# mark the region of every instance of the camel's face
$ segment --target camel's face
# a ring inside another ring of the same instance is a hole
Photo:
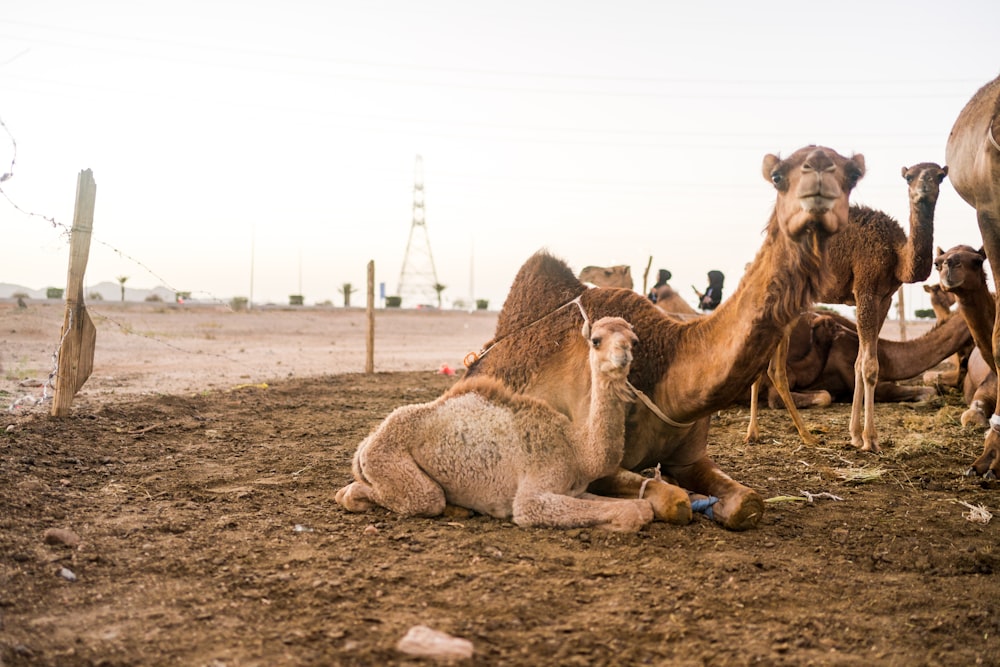
[[[599,370],[604,373],[622,370],[626,376],[633,360],[633,346],[638,343],[638,339],[631,326],[626,320],[616,317],[605,317],[597,321],[590,330],[589,341],[591,348],[591,357],[592,363],[597,363]]]
[[[934,263],[935,267],[938,272],[942,289],[952,292],[961,290],[969,291],[985,289],[985,273],[983,267],[986,258],[983,249],[976,250],[970,246],[960,244],[945,252],[938,248],[938,253]]]
[[[924,290],[928,293],[931,304],[935,311],[943,313],[950,310],[957,299],[953,293],[944,290],[940,284],[935,285],[924,285]]]
[[[792,237],[797,237],[808,228],[827,234],[834,234],[848,221],[849,199],[850,193],[865,172],[864,157],[859,154],[847,159],[828,147],[808,146],[797,151],[788,158],[783,160],[773,154],[765,156],[762,169],[764,177],[773,184],[778,194],[775,209],[780,226]]]
[[[920,163],[908,168],[902,167],[902,175],[908,185],[909,195],[912,202],[917,203],[923,202],[932,204],[936,203],[939,194],[940,186],[949,171],[947,166],[942,167],[934,163]]]

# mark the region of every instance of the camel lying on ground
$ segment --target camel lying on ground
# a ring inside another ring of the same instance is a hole
[[[987,258],[983,248],[975,249],[966,245],[958,245],[945,252],[939,248],[934,267],[938,270],[941,287],[957,298],[959,318],[967,323],[979,353],[975,363],[970,355],[968,372],[963,388],[963,394],[970,407],[961,416],[962,426],[990,427],[989,415],[996,409],[996,370],[993,364],[991,328],[995,318],[995,300],[988,288],[984,265]]]
[[[659,465],[667,477],[684,489],[720,499],[713,507],[713,519],[729,529],[746,529],[758,524],[765,506],[759,494],[723,473],[706,452],[711,414],[733,404],[763,371],[787,327],[815,301],[826,279],[826,241],[848,222],[849,195],[865,171],[863,156],[845,157],[826,147],[807,146],[784,159],[768,154],[762,164],[763,177],[776,188],[776,204],[767,225],[765,240],[734,294],[708,315],[681,322],[666,315],[642,295],[621,289],[586,289],[564,262],[544,251],[534,254],[518,271],[499,316],[494,338],[484,347],[460,384],[485,375],[496,377],[514,389],[541,398],[575,422],[586,422],[589,405],[582,347],[572,344],[583,312],[589,320],[616,314],[631,321],[639,337],[629,381],[651,399],[653,407],[637,403],[627,418],[625,449],[621,471],[590,484],[593,493],[635,498],[644,487],[658,518],[679,521],[677,498],[687,498],[683,490],[665,481],[650,480],[637,473]]]
[[[585,283],[589,283],[599,287],[608,287],[623,288],[631,290],[634,285],[630,270],[630,266],[626,265],[616,265],[611,267],[588,266],[581,270],[579,276],[579,280]]]
[[[863,206],[851,206],[848,225],[830,241],[829,260],[833,281],[824,288],[819,298],[821,302],[856,306],[859,346],[855,364],[854,394],[849,428],[852,445],[864,451],[879,451],[874,413],[875,393],[879,377],[878,336],[889,310],[892,298],[903,283],[921,282],[930,275],[933,259],[933,219],[941,184],[949,169],[928,161],[901,170],[908,187],[910,208],[909,235],[905,234],[897,221],[883,212]],[[815,444],[819,441],[809,432],[790,399],[787,381],[783,376],[787,346],[780,344],[768,374],[775,388],[784,397],[790,415],[802,440],[808,444]]]
[[[584,328],[584,336],[566,342],[581,355],[589,357],[588,418],[574,423],[537,398],[515,394],[494,379],[483,376],[455,386],[432,403],[399,407],[357,447],[352,466],[355,481],[337,492],[336,500],[350,511],[364,511],[378,505],[404,515],[433,516],[443,513],[447,504],[514,521],[519,526],[596,527],[617,531],[636,531],[654,519],[649,500],[601,498],[585,492],[590,481],[615,473],[623,456],[626,408],[634,398],[627,379],[636,337],[630,325],[621,318],[605,317]]]
[[[946,146],[946,158],[951,170],[951,181],[956,192],[975,209],[986,256],[989,260],[995,286],[1000,285],[1000,75],[978,90],[960,112],[950,132]],[[996,478],[1000,469],[1000,402],[994,399],[994,410],[984,442],[983,453],[974,461],[967,474]],[[1000,365],[1000,320],[995,319],[996,313],[1000,313],[1000,306],[994,301],[994,318],[991,325],[980,330],[973,329],[973,334],[982,353],[994,369]],[[982,345],[989,338],[989,348]]]
[[[796,408],[830,405],[832,401],[852,401],[855,394],[855,368],[860,342],[855,322],[834,312],[821,313],[805,312],[789,336],[790,348],[787,374],[790,394]],[[915,339],[902,341],[879,338],[877,350],[880,371],[874,394],[876,402],[890,402],[925,401],[937,395],[935,387],[903,385],[900,381],[913,379],[958,351],[967,349],[973,342],[968,328],[959,316],[939,323],[925,334]],[[751,413],[746,442],[759,441],[758,418],[751,395]],[[785,404],[781,395],[766,384],[763,388],[769,407],[782,408]]]

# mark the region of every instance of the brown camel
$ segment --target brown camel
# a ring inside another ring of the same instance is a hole
[[[581,270],[579,277],[580,282],[589,283],[599,287],[613,287],[618,288],[633,289],[634,285],[630,270],[630,266],[626,265],[618,265],[608,267],[592,266],[588,266]]]
[[[996,77],[975,93],[959,114],[950,132],[946,146],[946,159],[952,170],[952,184],[962,199],[975,208],[986,256],[989,260],[995,286],[1000,284],[1000,77]],[[986,433],[983,452],[973,463],[967,474],[996,478],[1000,471],[1000,415],[996,411],[1000,405],[1000,401],[994,401],[994,412],[990,419],[990,428]],[[993,357],[992,366],[997,369],[1000,350],[1000,321],[994,319],[990,337]],[[987,331],[973,332],[979,347],[981,338]],[[994,303],[994,313],[1000,312],[1000,308]],[[983,349],[983,356],[989,360],[990,355]]]
[[[438,516],[448,504],[511,520],[520,526],[589,527],[634,532],[654,519],[649,500],[604,498],[585,493],[589,482],[617,472],[623,455],[626,409],[635,397],[627,381],[636,337],[630,325],[622,318],[606,317],[584,327],[584,336],[568,342],[582,354],[588,355],[590,380],[587,421],[573,423],[541,400],[513,393],[496,380],[485,376],[455,386],[433,402],[396,408],[358,447],[352,465],[355,481],[338,491],[335,500],[351,511],[366,511],[378,505],[407,516]]]
[[[927,161],[901,170],[908,187],[910,206],[910,227],[908,237],[893,218],[882,212],[863,206],[851,206],[849,223],[841,233],[831,239],[828,256],[833,280],[823,290],[819,300],[824,303],[837,303],[856,306],[859,349],[855,364],[854,395],[849,429],[852,445],[864,451],[879,451],[874,412],[875,390],[879,375],[878,350],[879,333],[890,308],[892,298],[903,283],[921,282],[929,276],[933,261],[933,218],[941,183],[949,169]],[[768,369],[768,374],[779,394],[789,394],[787,382],[783,377],[787,345],[777,347],[774,363]],[[784,401],[802,440],[812,445],[818,441],[806,428],[791,399]]]
[[[660,309],[666,313],[677,316],[678,319],[690,319],[691,316],[697,316],[702,315],[698,311],[689,304],[669,285],[664,285],[656,289],[656,298],[655,305]]]
[[[651,399],[653,407],[636,404],[627,420],[625,452],[619,473],[597,481],[589,487],[594,493],[635,498],[643,490],[653,503],[657,518],[677,519],[676,487],[636,473],[660,465],[665,475],[685,490],[719,499],[712,510],[714,520],[731,530],[755,527],[765,508],[760,495],[724,474],[706,453],[711,414],[732,404],[759,376],[788,325],[815,301],[827,276],[825,256],[828,238],[848,223],[849,194],[865,172],[862,155],[847,158],[826,147],[808,146],[783,159],[770,154],[763,159],[763,176],[776,188],[776,203],[767,226],[765,240],[735,293],[710,314],[682,322],[665,315],[644,296],[624,290],[585,289],[566,264],[546,252],[535,253],[519,270],[500,314],[494,338],[472,363],[464,382],[481,375],[497,376],[514,389],[542,398],[573,421],[586,420],[588,401],[581,349],[570,344],[583,312],[590,320],[615,313],[631,321],[639,337],[629,381]]]
[[[990,414],[995,410],[996,369],[992,364],[992,327],[996,317],[996,304],[994,295],[989,292],[984,265],[987,258],[983,248],[975,249],[966,245],[957,245],[946,252],[939,249],[934,265],[938,271],[942,288],[953,294],[958,299],[958,313],[969,327],[981,360],[986,362],[989,370],[985,375],[977,372],[972,380],[964,386],[963,392],[970,408],[961,416],[961,424],[985,427],[990,425],[987,408]],[[980,384],[971,386],[977,378]],[[988,395],[993,390],[993,397]]]
[[[931,370],[926,372],[923,377],[923,384],[939,387],[958,387],[963,384],[964,372],[967,366],[969,356],[974,348],[970,334],[970,344],[958,351],[947,360],[948,370]],[[956,302],[955,295],[943,289],[940,284],[929,285],[925,284],[922,289],[928,294],[937,325],[956,315],[952,308]]]
[[[792,330],[788,368],[790,394],[796,408],[828,405],[832,401],[853,400],[855,388],[855,365],[860,343],[854,321],[834,313],[807,312]],[[925,401],[938,394],[934,387],[901,385],[899,381],[910,379],[937,365],[956,351],[968,348],[972,342],[970,331],[962,318],[956,317],[941,322],[921,337],[906,341],[897,341],[880,338],[877,350],[880,368],[879,379],[875,388],[875,401],[883,402]],[[758,440],[757,417],[751,401],[751,418],[747,436],[747,442]],[[766,384],[768,405],[774,409],[786,404],[778,393]],[[812,321],[812,338],[806,325]]]

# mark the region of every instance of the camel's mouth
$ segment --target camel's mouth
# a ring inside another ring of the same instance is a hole
[[[812,195],[800,197],[800,204],[803,210],[808,213],[824,213],[832,209],[836,200],[835,198],[826,197],[821,195]]]

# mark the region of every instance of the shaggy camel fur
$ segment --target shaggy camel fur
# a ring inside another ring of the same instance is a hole
[[[710,314],[682,322],[667,316],[644,296],[624,290],[586,289],[565,263],[546,252],[536,253],[519,269],[499,316],[495,336],[471,365],[464,383],[484,374],[497,377],[516,389],[543,399],[575,422],[587,420],[588,403],[581,351],[570,344],[581,317],[577,303],[590,319],[615,314],[630,319],[639,337],[629,381],[652,399],[657,411],[638,403],[628,416],[622,471],[591,484],[591,492],[635,498],[643,487],[659,518],[679,521],[690,516],[690,503],[684,490],[720,499],[713,507],[713,519],[731,530],[755,527],[765,510],[760,495],[723,473],[706,452],[711,414],[733,404],[759,376],[788,325],[815,301],[827,276],[825,259],[827,239],[848,223],[849,194],[864,173],[864,158],[859,155],[847,158],[826,147],[808,146],[783,159],[773,155],[765,156],[761,172],[776,189],[776,202],[765,232],[765,240],[737,290]],[[638,472],[657,466],[678,486],[644,477]]]
[[[956,192],[975,209],[986,256],[989,260],[995,286],[1000,284],[1000,77],[996,77],[976,92],[959,114],[952,128],[946,144],[946,159],[952,170],[951,179]],[[996,411],[1000,406],[1000,401],[995,400],[989,428],[985,437],[983,453],[974,461],[967,474],[987,476],[993,478],[1000,474],[1000,415]],[[1000,321],[994,319],[991,332],[992,367],[997,368],[1000,363]],[[974,332],[978,347],[980,339],[986,332]],[[1000,308],[994,303],[994,313],[1000,312]],[[986,359],[991,356],[980,346]]]
[[[599,287],[613,287],[618,288],[633,289],[634,285],[630,270],[630,266],[626,265],[618,265],[609,267],[588,266],[581,270],[579,277],[580,282],[589,283]]]
[[[598,320],[584,337],[568,342],[583,355],[589,342],[589,410],[587,422],[573,423],[542,401],[514,393],[492,378],[483,377],[457,385],[433,402],[397,408],[358,448],[352,465],[355,481],[339,491],[335,499],[350,511],[364,511],[378,505],[404,515],[435,516],[443,513],[447,504],[514,521],[519,526],[596,527],[617,531],[636,531],[654,519],[649,500],[602,498],[585,493],[589,482],[617,471],[623,454],[626,408],[634,398],[627,379],[636,337],[626,320],[611,317]]]
[[[972,382],[978,379],[980,384],[972,386],[967,383],[963,391],[970,408],[961,416],[961,424],[985,428],[991,424],[987,415],[995,410],[996,369],[990,362],[994,357],[992,353],[992,326],[996,316],[994,295],[989,292],[984,266],[987,256],[982,248],[977,250],[968,245],[957,245],[946,252],[939,249],[934,265],[938,271],[942,288],[955,295],[958,301],[958,313],[968,326],[980,355],[980,360],[986,362],[988,369],[987,374],[975,373]]]
[[[902,168],[902,175],[908,186],[910,209],[908,237],[893,218],[882,212],[863,206],[850,206],[849,223],[841,233],[830,240],[829,259],[833,281],[823,289],[819,300],[824,303],[837,303],[856,306],[859,347],[855,365],[854,395],[849,429],[852,445],[864,451],[879,451],[874,412],[875,390],[879,378],[878,337],[894,296],[902,283],[922,282],[930,275],[933,259],[933,218],[941,184],[949,169],[930,162]],[[787,345],[777,347],[776,358],[767,373],[781,395],[790,393],[782,376]],[[803,441],[811,445],[819,442],[808,430],[791,401],[785,400],[789,413]]]

